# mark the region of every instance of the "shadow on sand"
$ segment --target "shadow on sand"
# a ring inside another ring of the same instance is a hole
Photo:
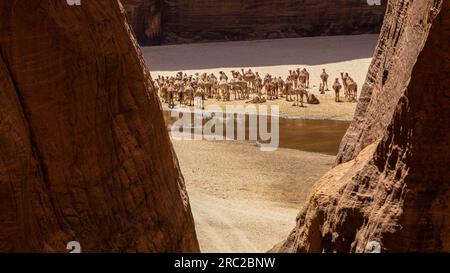
[[[221,67],[231,68],[252,67],[257,67],[298,64],[309,65],[316,65],[348,61],[356,59],[371,58],[379,35],[358,35],[356,36],[339,36],[299,38],[275,40],[212,43],[173,45],[146,47],[142,48],[146,62],[152,71],[173,71],[216,68]]]

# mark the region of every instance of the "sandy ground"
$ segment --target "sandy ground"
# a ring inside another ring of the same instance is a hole
[[[295,225],[295,217],[306,200],[312,186],[324,173],[330,169],[334,161],[333,156],[287,149],[279,149],[274,152],[263,152],[254,144],[238,142],[178,141],[173,141],[174,145],[188,189],[200,245],[203,252],[264,252],[286,237]]]
[[[255,41],[175,45],[143,48],[145,60],[150,66],[152,77],[155,78],[159,75],[175,75],[179,70],[189,74],[200,73],[215,73],[217,76],[219,71],[225,71],[230,77],[230,70],[245,68],[250,68],[254,71],[258,71],[262,77],[267,73],[285,78],[289,74],[289,70],[306,67],[310,73],[311,92],[317,95],[321,72],[324,67],[330,76],[329,80],[330,90],[335,78],[340,76],[340,72],[348,72],[358,84],[359,92],[363,84],[368,70],[376,43],[379,35],[358,35],[354,36],[336,36]],[[285,116],[302,118],[348,120],[352,119],[356,104],[346,102],[334,103],[334,95],[331,91],[324,95],[319,95],[320,105],[308,105],[304,108],[294,107],[283,100],[279,100],[269,103],[280,105],[280,115]],[[223,104],[214,100],[210,100],[205,104]],[[242,104],[244,101],[233,101],[228,104]]]
[[[201,249],[205,252],[264,252],[285,238],[294,226],[296,216],[306,199],[313,185],[333,164],[334,156],[287,149],[279,149],[273,152],[262,152],[254,144],[237,142],[174,141],[174,145],[185,178],[190,199]],[[324,67],[330,76],[329,81],[330,89],[333,82],[340,72],[348,72],[357,82],[360,90],[367,73],[378,35],[361,35],[359,36],[341,36],[238,42],[177,45],[142,48],[144,55],[154,78],[158,75],[175,75],[179,70],[189,74],[200,73],[216,73],[224,70],[229,76],[232,69],[251,68],[262,76],[267,73],[285,78],[289,70],[306,67],[310,72],[311,92],[317,95],[321,71]],[[319,96],[321,105],[308,105],[304,108],[295,107],[281,99],[270,103],[280,105],[280,115],[297,118],[320,119],[351,120],[356,104],[347,102],[335,103],[332,92]],[[242,104],[244,101],[234,101],[227,104]],[[206,105],[219,103],[211,99]]]

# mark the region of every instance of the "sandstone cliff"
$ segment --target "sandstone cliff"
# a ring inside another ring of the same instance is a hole
[[[162,22],[163,0],[122,0],[123,3],[126,9],[129,20],[130,25],[133,27],[135,35],[140,44],[147,45],[160,44],[162,37]]]
[[[337,166],[324,176],[317,184],[308,203],[297,218],[297,226],[286,241],[277,246],[274,250],[290,252],[366,252],[374,251],[389,252],[450,252],[450,172],[448,166],[450,162],[450,81],[448,77],[450,70],[450,0],[390,0],[381,35],[353,123],[342,143]]]
[[[192,217],[183,179],[165,127],[159,103],[152,90],[147,71],[137,45],[126,22],[123,9],[117,0],[82,1],[82,6],[68,6],[64,0],[0,1],[0,252],[66,252],[67,241],[79,241],[83,252],[158,252],[199,251]]]
[[[225,1],[217,0],[122,0],[127,8],[135,30],[141,44],[147,44],[161,41],[165,43],[177,43],[207,41],[238,40],[295,37],[306,36],[378,33],[381,26],[387,2],[383,0],[381,6],[369,6],[366,0],[229,0]],[[159,32],[159,36],[154,35]]]

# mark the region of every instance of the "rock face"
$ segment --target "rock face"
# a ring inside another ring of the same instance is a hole
[[[448,77],[450,70],[450,1],[444,0],[391,0],[381,35],[353,123],[342,143],[337,166],[324,176],[317,184],[308,203],[297,218],[297,226],[286,241],[273,249],[285,252],[370,252],[378,248],[383,252],[450,252],[450,172],[448,166],[450,162],[450,81]]]
[[[160,44],[162,41],[162,14],[163,0],[122,0],[123,3],[126,9],[129,20],[130,25],[133,27],[136,37],[140,44],[145,45],[149,45]]]
[[[46,0],[0,1],[0,252],[68,252],[65,245],[70,241],[79,241],[83,252],[199,252],[193,220],[182,176],[165,127],[159,102],[152,91],[149,75],[137,44],[125,19],[125,12],[117,0],[83,1],[81,6],[67,6],[66,1]]]
[[[215,0],[122,0],[128,8],[134,28],[141,44],[145,44],[158,41],[165,43],[177,43],[209,41],[237,40],[298,37],[305,36],[377,33],[381,26],[386,6],[386,1],[382,1],[380,6],[370,6],[367,0],[231,0]],[[155,33],[162,33],[162,37],[152,38]]]

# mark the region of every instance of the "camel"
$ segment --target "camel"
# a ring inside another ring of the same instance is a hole
[[[324,68],[323,71],[321,75],[320,76],[324,90],[325,91],[329,91],[328,84],[328,79],[329,75],[326,72]]]
[[[206,94],[207,98],[212,98],[213,96],[212,90],[213,86],[213,82],[211,81],[209,76],[205,73],[200,77],[199,83],[200,87],[202,87]]]
[[[205,91],[200,87],[198,88],[197,88],[194,94],[194,98],[201,98],[200,103],[200,105],[197,105],[195,106],[203,110],[204,110]]]
[[[219,78],[218,89],[220,90],[222,99],[225,101],[226,100],[230,101],[230,95],[228,81],[228,76],[222,71],[219,72],[220,76]]]
[[[277,88],[277,92],[276,97],[277,99],[282,96],[284,83],[283,79],[281,77],[278,77],[277,81],[276,79]]]
[[[266,81],[265,87],[266,91],[267,97],[268,100],[272,100],[276,99],[276,93],[277,84],[271,80],[270,81]]]
[[[345,73],[345,74],[341,72],[341,77],[343,84],[344,88],[344,92],[345,98],[348,98],[348,87],[347,83],[348,73]]]
[[[218,80],[214,74],[212,72],[209,77],[209,82],[211,83],[212,95],[213,98],[217,98],[218,94]]]
[[[298,77],[298,81],[300,85],[304,85],[305,87],[306,88],[309,75],[308,77],[307,74],[302,70],[298,69],[297,72]]]
[[[320,104],[320,102],[318,98],[313,94],[308,94],[307,101],[308,104]]]
[[[229,84],[230,88],[234,93],[235,100],[240,99],[248,99],[249,97],[248,91],[247,84],[241,77],[238,78],[232,79]]]
[[[349,100],[351,102],[356,102],[357,100],[357,91],[358,87],[356,82],[350,77],[348,77],[347,80],[347,84]]]
[[[256,79],[256,75],[253,73],[251,69],[250,69],[246,72],[244,72],[244,69],[241,69],[243,77],[243,78],[247,83],[250,88],[254,88],[255,83]]]
[[[285,96],[286,101],[294,101],[293,106],[303,106],[303,103],[320,103],[316,97],[312,98],[307,91],[310,75],[306,68],[299,68],[295,70],[290,70],[287,78],[277,77],[268,74],[262,79],[258,72],[253,72],[250,68],[246,71],[241,68],[240,71],[231,70],[232,77],[230,81],[227,75],[221,70],[218,78],[213,74],[202,73],[201,75],[197,73],[190,75],[180,72],[173,76],[160,76],[153,82],[158,91],[159,95],[164,102],[168,103],[171,108],[175,107],[175,101],[179,101],[181,105],[193,105],[195,97],[199,101],[194,103],[204,107],[204,101],[208,98],[213,98],[218,100],[229,101],[231,96],[231,92],[234,92],[234,100],[249,99],[254,93],[252,103],[261,103],[266,100],[275,100]],[[346,73],[341,73],[342,86],[338,77],[332,86],[336,96],[334,100],[339,101],[340,92],[343,86],[348,89],[349,101],[356,101],[357,91],[357,83]],[[328,90],[328,75],[325,69],[322,70],[319,92],[323,94]],[[198,99],[201,95],[201,104]],[[262,96],[267,94],[267,98]],[[304,100],[305,95],[308,100]]]
[[[260,95],[261,92],[263,87],[263,83],[261,78],[259,74],[258,73],[257,71],[256,73],[256,77],[255,81],[254,92],[258,95]]]
[[[304,75],[304,76],[306,79],[305,84],[306,82],[306,88],[309,88],[310,84],[310,75],[308,71],[307,71],[305,67],[304,69],[303,67],[302,72]]]
[[[247,83],[244,79],[242,75],[237,71],[232,70],[231,72],[234,78],[230,81],[229,85],[230,89],[234,92],[235,97],[235,101],[237,99],[242,99],[249,98],[248,88]]]
[[[163,101],[166,103],[168,103],[169,99],[168,101],[168,89],[166,84],[164,82],[160,87],[160,95],[162,99],[163,97]]]
[[[183,93],[182,91],[184,102],[185,105],[187,100],[187,106],[193,106],[194,104],[194,93],[195,93],[193,85],[190,83],[188,83],[184,88]]]
[[[320,83],[319,86],[319,93],[321,94],[325,94],[324,88],[322,83]]]
[[[295,70],[289,70],[289,74],[288,78],[290,79],[293,84],[293,88],[297,88],[298,78],[299,76]]]
[[[286,101],[293,101],[292,96],[294,88],[293,87],[293,83],[290,77],[289,79],[289,76],[285,82],[284,92],[286,97]]]
[[[304,101],[304,95],[307,99],[308,97],[308,93],[306,90],[306,86],[302,84],[299,84],[298,88],[294,89],[293,92],[295,95],[295,99],[293,105],[293,106],[297,106],[304,107],[303,103]]]
[[[173,85],[169,85],[167,92],[168,92],[168,107],[170,108],[174,108],[175,106],[175,97],[176,91]]]
[[[342,89],[342,85],[339,83],[339,79],[337,78],[336,77],[335,82],[332,87],[335,92],[335,101],[338,102],[340,101],[339,96],[340,90]]]

